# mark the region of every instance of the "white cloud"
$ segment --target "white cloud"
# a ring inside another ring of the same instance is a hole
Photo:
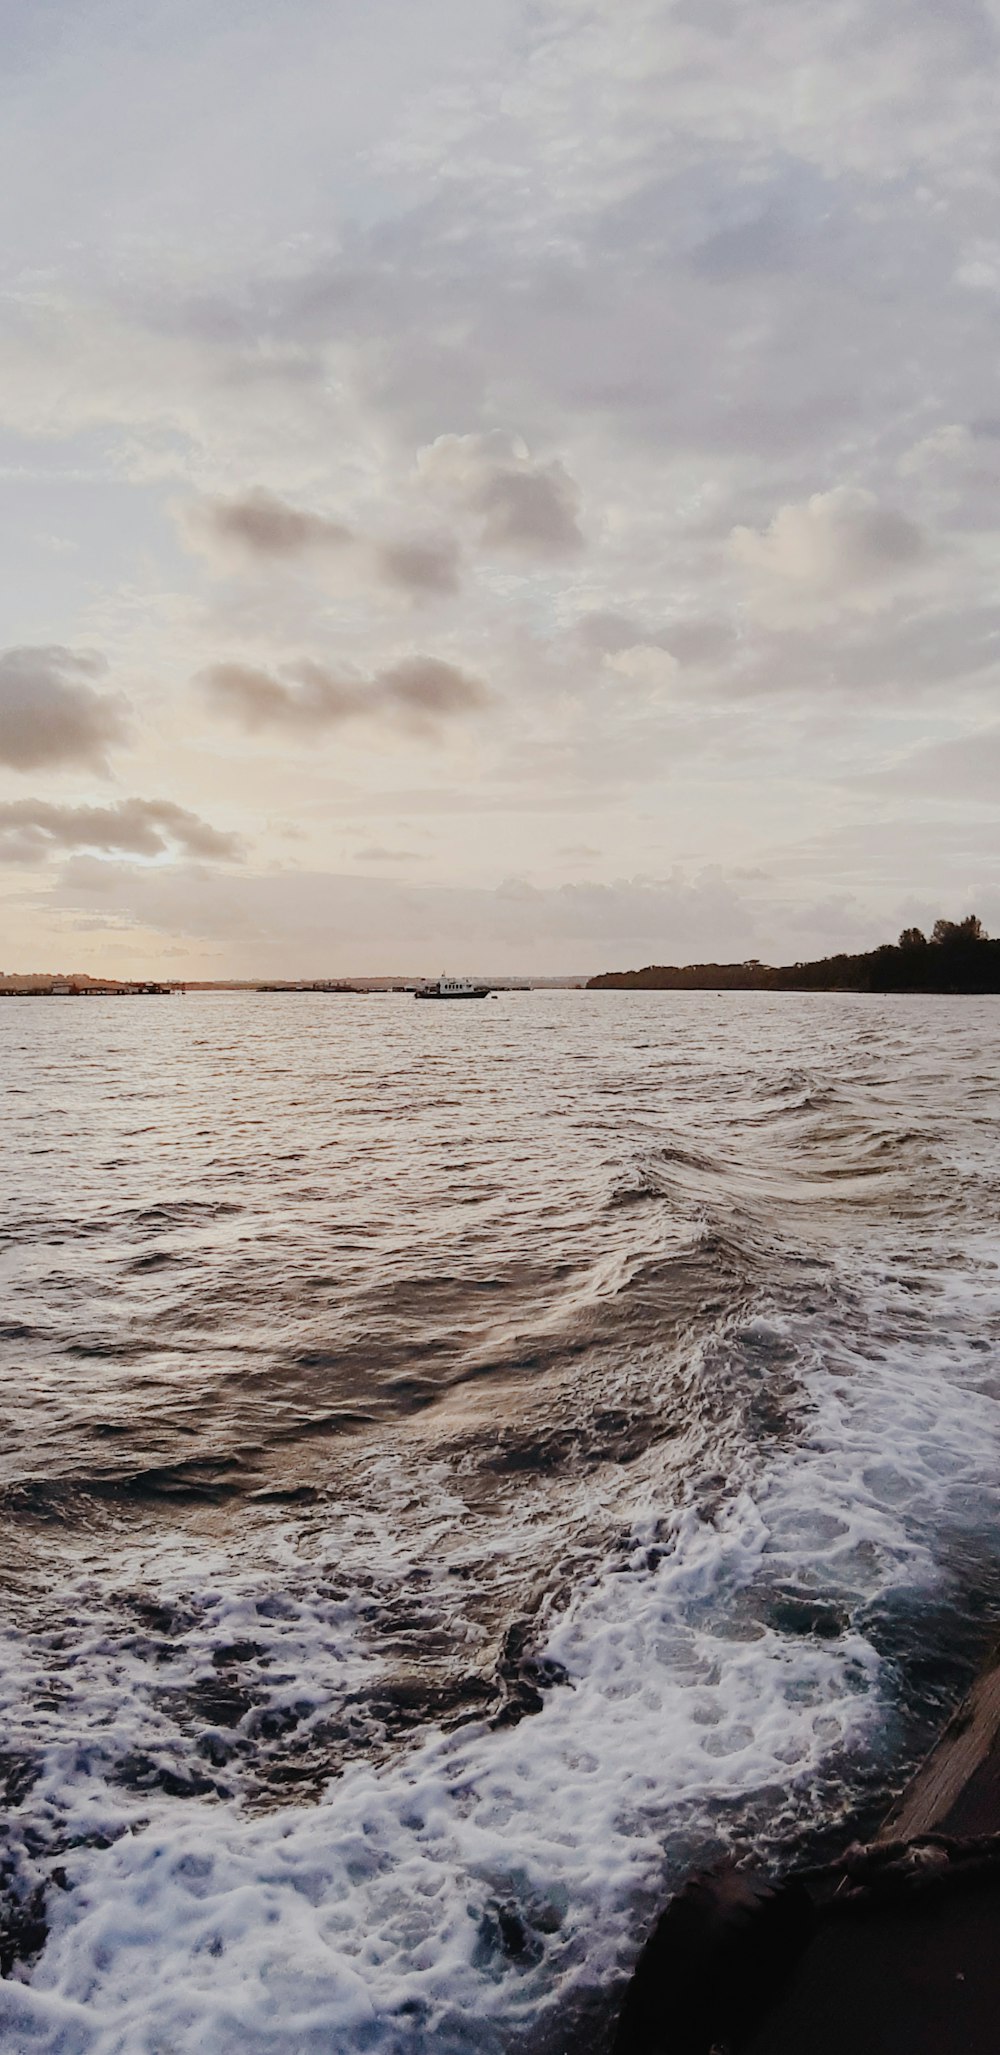
[[[731,535],[733,557],[750,576],[751,604],[759,619],[778,627],[800,620],[820,620],[843,609],[874,613],[887,606],[929,554],[927,540],[917,525],[893,508],[881,505],[868,490],[838,487],[800,503],[781,506],[764,532],[738,525]]]
[[[957,466],[964,469],[969,465],[974,447],[974,437],[966,424],[948,423],[937,428],[928,436],[922,438],[903,454],[898,466],[901,476],[910,477],[941,470],[948,471]]]

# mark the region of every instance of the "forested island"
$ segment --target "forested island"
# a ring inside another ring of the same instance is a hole
[[[799,990],[877,992],[1000,993],[1000,939],[991,939],[975,914],[957,922],[938,919],[929,938],[917,927],[905,929],[895,944],[886,943],[866,953],[842,953],[819,960],[775,967],[753,959],[739,963],[701,963],[682,966],[652,965],[633,971],[603,973],[589,979],[587,989],[689,990]]]

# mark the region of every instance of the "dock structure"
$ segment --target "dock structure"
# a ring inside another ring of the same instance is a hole
[[[89,998],[115,996],[172,996],[184,990],[183,986],[161,984],[150,981],[135,982],[81,983],[60,980],[51,982],[7,984],[0,985],[0,998],[55,997]]]
[[[319,993],[337,995],[347,995],[370,996],[368,988],[344,981],[332,980],[316,980],[318,981],[271,982],[259,984],[254,989],[259,993]]]

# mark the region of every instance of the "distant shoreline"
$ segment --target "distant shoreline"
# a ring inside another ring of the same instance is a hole
[[[700,963],[683,966],[649,965],[640,970],[602,973],[588,980],[587,990],[693,990],[834,991],[887,994],[893,992],[983,995],[1000,993],[1000,940],[991,940],[974,914],[960,922],[938,921],[929,939],[918,928],[904,930],[896,944],[884,944],[871,951],[852,955],[845,952],[828,958],[776,967],[752,959],[741,963]]]
[[[0,978],[0,999],[40,997],[171,996],[205,993],[241,993],[271,995],[326,995],[331,996],[410,995],[429,980],[423,975],[394,976],[362,975],[347,979],[277,979],[213,980],[178,979],[162,982],[151,980],[119,980],[80,973],[69,976],[54,974],[12,974]],[[494,976],[483,973],[481,981],[497,992],[527,992],[535,990],[581,990],[587,985],[585,976]]]

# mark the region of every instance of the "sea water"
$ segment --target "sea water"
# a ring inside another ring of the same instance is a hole
[[[9,1910],[44,1898],[48,1941],[0,1982],[0,2045],[69,2055],[546,2054],[604,2047],[624,1980],[658,1904],[689,1866],[722,1855],[787,1863],[872,1825],[962,1688],[999,1621],[1000,1002],[986,998],[575,992],[499,994],[475,1005],[420,1007],[405,995],[205,994],[174,998],[9,1001],[0,1010],[4,1119],[0,1333],[3,1369],[0,1880]]]

